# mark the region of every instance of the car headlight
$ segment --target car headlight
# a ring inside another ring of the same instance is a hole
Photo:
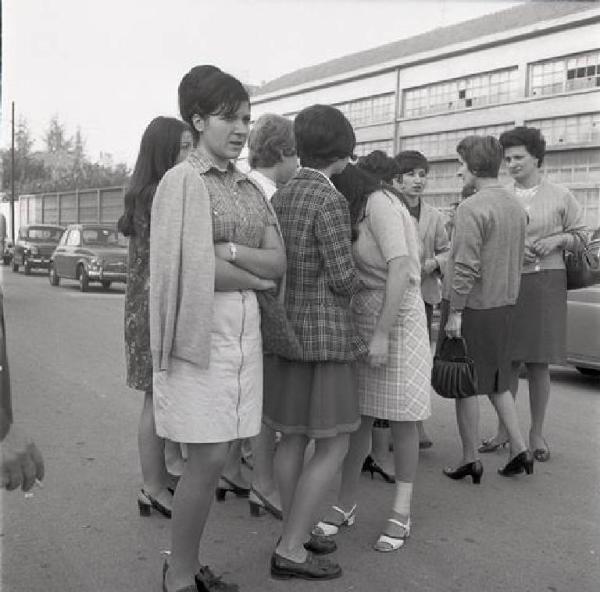
[[[30,253],[33,255],[38,255],[39,253],[39,248],[34,246],[32,248],[31,246]]]
[[[102,268],[103,264],[103,259],[99,257],[95,257],[90,260],[89,265],[91,268],[98,269]]]

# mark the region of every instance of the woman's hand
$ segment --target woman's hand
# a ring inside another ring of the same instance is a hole
[[[555,236],[551,236],[537,240],[532,246],[532,250],[540,257],[544,257],[553,251],[564,248],[565,239],[563,235],[557,235]]]
[[[231,250],[228,242],[220,242],[215,244],[214,245],[215,257],[222,259],[226,261],[231,261]]]
[[[378,367],[386,364],[388,360],[389,350],[389,334],[379,331],[375,331],[369,344],[369,352],[368,356],[369,364],[373,367]]]
[[[538,255],[532,250],[531,246],[526,244],[525,246],[523,259],[525,264],[531,264],[535,263],[538,259]]]
[[[424,274],[429,275],[433,273],[440,268],[439,267],[438,261],[434,258],[430,258],[425,261],[422,268]]]
[[[456,311],[449,313],[447,321],[445,328],[446,335],[451,338],[457,338],[461,337],[462,317],[462,312]]]
[[[257,287],[255,289],[259,291],[266,291],[271,290],[276,291],[277,287],[277,281],[270,279],[259,278]]]

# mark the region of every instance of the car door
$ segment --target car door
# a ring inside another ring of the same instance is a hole
[[[81,231],[77,227],[76,229],[72,229],[66,242],[65,265],[65,277],[72,278],[76,278],[76,269],[79,256],[79,250],[81,246]]]
[[[64,276],[65,272],[65,268],[66,242],[71,231],[67,229],[63,234],[53,254],[53,264],[55,269],[58,276]]]

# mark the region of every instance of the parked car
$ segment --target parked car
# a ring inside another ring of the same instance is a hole
[[[568,291],[567,310],[567,361],[576,367],[582,374],[600,376],[600,268],[595,274],[596,283],[589,287],[577,290]],[[592,236],[592,240],[588,248],[591,253],[600,260],[600,232],[596,231]]]
[[[69,279],[78,280],[81,292],[87,292],[90,282],[100,282],[105,289],[109,289],[112,282],[126,282],[128,252],[126,239],[118,233],[113,225],[85,224],[74,224],[68,226],[63,235],[51,258],[51,263],[49,269],[49,280],[51,285],[58,286],[61,279]]]
[[[25,275],[30,275],[32,269],[37,268],[42,268],[47,269],[49,265],[51,256],[59,241],[64,230],[62,226],[43,224],[36,224],[34,225],[22,226],[19,231],[12,258],[12,271],[17,273],[22,265]]]
[[[14,247],[13,242],[9,239],[7,239],[4,244],[4,248],[2,254],[2,260],[4,265],[8,265],[12,262],[14,251]]]

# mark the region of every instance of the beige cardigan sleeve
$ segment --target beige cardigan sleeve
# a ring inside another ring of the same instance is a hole
[[[210,334],[213,311],[215,266],[210,199],[201,176],[189,162],[185,161],[167,172],[157,188],[152,209],[150,243],[150,294],[149,298],[150,328],[150,340],[154,371],[167,371],[171,356],[197,365],[202,368],[208,368],[210,359]]]

